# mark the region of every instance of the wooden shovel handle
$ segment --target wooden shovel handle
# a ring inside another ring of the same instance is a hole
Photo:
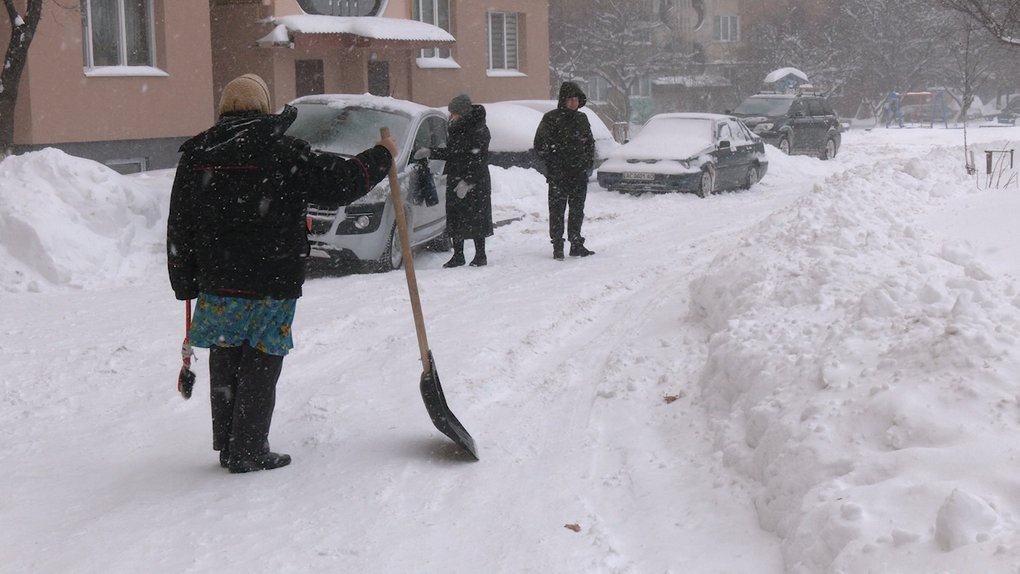
[[[429,356],[429,348],[414,268],[411,245],[396,164],[396,157],[394,157],[389,169],[389,181],[399,236],[406,279],[413,315],[423,369],[423,373],[431,371],[431,364]],[[381,127],[380,132],[381,140],[390,137],[389,127]]]

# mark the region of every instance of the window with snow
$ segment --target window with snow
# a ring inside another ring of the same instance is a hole
[[[298,0],[298,4],[305,13],[316,15],[341,16],[347,17],[379,16],[385,7],[386,0]]]
[[[450,5],[449,0],[413,0],[412,15],[413,19],[436,26],[451,33]],[[427,48],[420,51],[420,58],[452,58],[451,48]]]
[[[490,70],[518,70],[518,13],[489,12],[487,16],[488,40],[489,49],[488,66]]]
[[[740,38],[739,16],[715,16],[714,21],[714,40],[721,42],[738,42]]]
[[[84,64],[86,68],[114,66],[155,66],[155,58],[153,43],[152,0],[81,0],[81,6],[83,33],[83,50]]]

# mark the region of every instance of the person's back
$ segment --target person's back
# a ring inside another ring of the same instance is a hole
[[[304,197],[308,176],[292,167],[303,164],[308,151],[302,141],[280,135],[294,119],[293,107],[280,115],[250,114],[226,114],[216,125],[188,141],[182,147],[181,165],[185,166],[194,191],[191,200],[194,230],[205,239],[197,251],[199,266],[204,270],[201,287],[208,291],[228,289],[265,295],[294,296],[295,283],[301,280],[300,257],[305,248]]]

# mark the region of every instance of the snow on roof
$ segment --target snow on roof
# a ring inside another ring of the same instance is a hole
[[[789,75],[793,75],[801,79],[806,82],[809,81],[808,76],[803,72],[798,69],[791,67],[785,67],[773,71],[768,74],[763,81],[765,83],[773,83]]]
[[[283,26],[290,33],[319,34],[350,34],[372,39],[438,42],[455,42],[455,38],[445,30],[433,25],[414,20],[380,17],[343,17],[319,15],[294,15],[266,19],[265,23]]]
[[[400,113],[409,116],[414,116],[427,110],[436,109],[418,103],[386,96],[378,96],[366,93],[364,94],[323,94],[304,96],[292,101],[291,104],[315,104],[345,107],[351,106],[364,107]]]
[[[700,74],[698,75],[692,75],[670,76],[660,77],[653,80],[653,84],[663,86],[705,87],[726,87],[731,86],[731,82],[723,76],[712,74]]]

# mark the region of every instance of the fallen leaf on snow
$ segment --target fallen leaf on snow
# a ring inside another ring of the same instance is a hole
[[[575,523],[569,523],[564,525],[564,527],[575,532],[580,532],[581,528],[579,524]]]

